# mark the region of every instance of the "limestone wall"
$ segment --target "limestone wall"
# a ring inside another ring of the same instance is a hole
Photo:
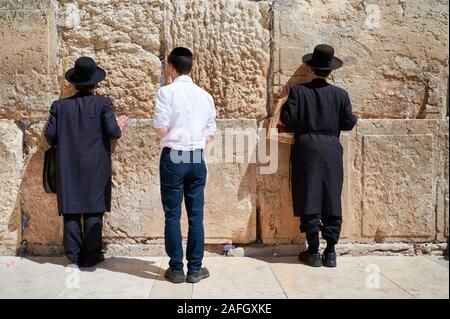
[[[124,137],[114,145],[113,182],[113,211],[105,218],[105,242],[116,245],[136,245],[162,243],[164,215],[161,209],[158,180],[159,144],[151,129],[154,106],[153,98],[157,89],[169,81],[164,73],[166,56],[174,46],[187,46],[194,51],[196,62],[192,75],[195,81],[211,93],[216,101],[220,129],[246,130],[263,127],[274,103],[273,94],[281,84],[301,76],[300,58],[318,43],[331,43],[346,66],[334,73],[333,81],[349,91],[359,123],[352,132],[343,134],[345,181],[342,197],[345,219],[342,240],[351,243],[444,242],[448,234],[448,0],[381,1],[341,0],[276,0],[270,1],[226,0],[0,0],[0,255],[26,251],[39,254],[59,251],[62,235],[61,220],[57,213],[55,196],[44,193],[42,186],[42,161],[47,145],[42,135],[51,100],[73,93],[62,75],[80,55],[91,55],[109,73],[99,91],[112,97],[118,114],[127,113],[132,119]],[[298,230],[298,220],[291,215],[289,184],[289,146],[278,144],[278,170],[272,174],[260,174],[261,163],[215,162],[210,164],[205,213],[206,241],[210,244],[235,243],[298,243],[304,240]],[[231,159],[256,151],[233,151]],[[186,217],[182,226],[186,234]]]

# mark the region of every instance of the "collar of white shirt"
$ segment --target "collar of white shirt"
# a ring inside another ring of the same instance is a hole
[[[181,75],[177,77],[173,82],[191,82],[191,83],[193,82],[191,78],[187,75]]]

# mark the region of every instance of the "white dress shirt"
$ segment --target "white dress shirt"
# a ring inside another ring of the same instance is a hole
[[[172,83],[159,89],[156,95],[155,104],[155,114],[153,124],[153,128],[168,128],[168,133],[161,141],[161,147],[169,147],[176,150],[188,151],[198,149],[204,149],[206,144],[206,137],[213,134],[216,128],[216,112],[214,102],[212,96],[207,92],[195,84],[189,76],[185,75],[181,75],[175,79]]]

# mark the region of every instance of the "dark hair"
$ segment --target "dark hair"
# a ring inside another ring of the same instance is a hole
[[[84,91],[82,92],[92,91],[96,86],[96,84],[92,84],[94,85],[75,85],[76,92],[77,91]]]
[[[171,52],[168,57],[168,63],[172,65],[179,74],[188,74],[191,72],[193,61],[193,56],[192,52],[188,49],[183,47],[175,47]]]
[[[327,77],[331,72],[331,70],[323,70],[312,68],[311,68],[313,73],[317,76],[322,77]]]

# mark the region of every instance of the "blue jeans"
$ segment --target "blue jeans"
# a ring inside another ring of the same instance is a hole
[[[199,270],[201,267],[204,254],[204,233],[203,220],[204,198],[204,190],[207,172],[203,156],[203,150],[187,151],[178,151],[168,148],[164,148],[161,155],[160,164],[160,174],[161,194],[163,209],[165,213],[165,247],[167,255],[170,257],[169,266],[173,269],[183,270],[183,259],[182,236],[180,223],[181,213],[181,205],[184,197],[188,218],[189,227],[186,253],[186,257],[188,262],[188,273]]]

